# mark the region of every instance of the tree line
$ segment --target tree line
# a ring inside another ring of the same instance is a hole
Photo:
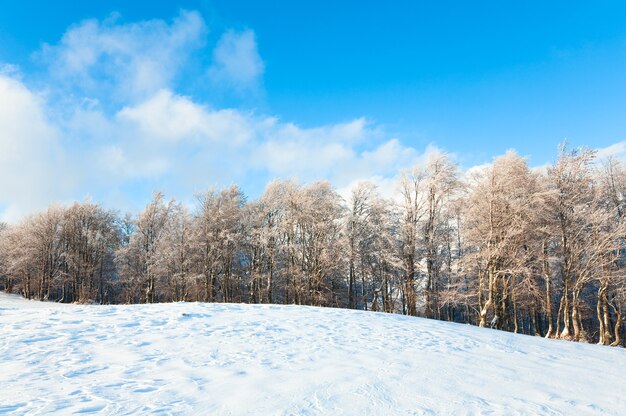
[[[384,199],[375,185],[364,181],[355,186],[348,200],[343,200],[327,181],[304,185],[288,180],[272,181],[257,200],[249,201],[237,186],[209,190],[197,196],[193,209],[157,193],[138,216],[122,215],[89,201],[68,206],[52,206],[13,225],[0,225],[0,288],[32,299],[88,303],[141,303],[183,301],[273,303],[326,306],[397,313],[472,324],[520,333],[613,345],[624,345],[624,312],[626,308],[625,244],[626,230],[626,169],[617,159],[597,160],[593,151],[585,148],[569,149],[563,144],[554,163],[545,169],[530,169],[525,159],[511,151],[487,165],[462,174],[447,154],[433,154],[426,163],[401,174],[394,197]]]

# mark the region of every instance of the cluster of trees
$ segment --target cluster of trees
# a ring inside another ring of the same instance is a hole
[[[626,309],[625,243],[626,233],[626,168],[614,160],[598,161],[591,150],[561,147],[556,162],[546,169],[533,170],[513,151],[495,159],[492,164],[461,174],[446,154],[434,154],[427,163],[402,174],[395,197],[386,200],[372,183],[359,183],[345,202],[327,181],[303,186],[291,181],[272,181],[258,200],[249,202],[237,186],[200,194],[193,209],[157,194],[138,216],[121,216],[89,201],[67,207],[55,206],[24,219],[20,224],[0,226],[0,285],[6,292],[18,291],[28,298],[69,302],[125,303],[183,301],[272,303],[290,303],[392,312],[467,323],[527,334],[620,345],[624,343],[623,315]]]

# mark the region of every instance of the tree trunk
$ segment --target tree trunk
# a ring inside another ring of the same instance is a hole
[[[572,314],[573,338],[575,341],[579,341],[582,338],[584,338],[584,333],[581,322],[580,317],[580,300],[579,298],[580,294],[580,290],[576,287],[573,292],[572,299]]]
[[[613,343],[609,344],[612,346],[619,346],[621,342],[622,317],[622,312],[620,308],[616,307],[611,304],[616,314],[617,318],[614,329],[614,339]]]
[[[269,268],[267,282],[267,289],[268,303],[273,303],[273,271],[274,273],[273,267],[274,263],[273,254],[273,249],[270,255],[269,266]]]
[[[490,300],[483,304],[484,279],[484,271],[479,271],[479,279],[478,300],[478,304],[480,312],[479,315],[479,327],[485,327],[486,323],[487,311],[490,305]]]
[[[407,314],[411,316],[417,316],[416,303],[415,280],[415,270],[414,259],[412,255],[407,256],[407,271],[408,269],[407,278],[405,284],[405,293]]]
[[[553,327],[552,300],[552,288],[551,277],[549,268],[548,255],[548,250],[547,243],[548,242],[544,241],[542,246],[543,256],[543,274],[545,279],[546,287],[546,298],[545,303],[546,313],[546,317],[548,325],[547,331],[545,337],[548,338],[552,337],[555,331]]]
[[[562,331],[560,334],[560,338],[569,339],[570,337],[570,328],[571,324],[570,315],[569,294],[567,278],[566,280],[565,278],[563,292],[561,302],[561,306],[559,310],[559,317],[562,311],[563,322],[564,326]]]
[[[513,318],[513,324],[514,328],[513,332],[518,334],[518,329],[519,329],[518,325],[517,308],[515,293],[514,289],[512,292],[512,298]]]
[[[608,304],[606,297],[606,281],[603,279],[601,282],[598,290],[596,310],[597,314],[597,318],[599,323],[599,332],[598,330],[599,338],[598,343],[604,345],[609,345],[611,342],[610,321],[609,317]]]
[[[146,295],[146,302],[149,303],[153,303],[154,301],[154,278],[151,274],[150,276],[149,274],[147,282]]]

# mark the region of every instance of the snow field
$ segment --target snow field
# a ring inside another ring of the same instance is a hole
[[[59,414],[92,413],[111,414],[332,415],[527,414],[626,415],[626,389],[622,383],[626,364],[626,350],[529,337],[468,326],[389,314],[295,306],[185,303],[119,306],[80,306],[28,301],[0,294],[0,414]]]

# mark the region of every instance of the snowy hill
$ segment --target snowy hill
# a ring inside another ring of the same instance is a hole
[[[0,295],[0,414],[84,413],[121,414],[329,414],[333,415],[442,414],[626,414],[626,389],[623,383],[626,350],[535,338],[456,324],[386,314],[293,306],[188,303],[122,306],[76,306],[25,301],[14,296]]]

